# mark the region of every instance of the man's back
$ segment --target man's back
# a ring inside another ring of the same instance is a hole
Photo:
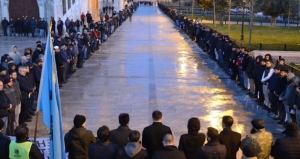
[[[220,144],[225,145],[227,150],[227,155],[226,159],[236,159],[236,154],[239,149],[241,138],[241,134],[233,131],[230,129],[226,129],[226,128],[220,133],[219,138],[219,140]]]
[[[10,138],[6,136],[4,136],[1,132],[0,134],[0,158],[3,159],[8,159],[9,157],[9,152]]]
[[[273,145],[271,154],[274,158],[275,159],[299,159],[300,157],[300,138],[298,134],[298,132],[297,132],[293,134],[289,134],[289,135],[282,138],[277,139],[274,145]]]
[[[226,153],[227,151],[225,145],[220,144],[218,141],[209,141],[205,146],[201,147],[198,153],[198,155],[197,159],[225,159],[226,157]]]
[[[109,140],[114,143],[118,145],[119,149],[123,148],[128,142],[128,136],[131,132],[132,130],[127,126],[119,126],[118,128],[110,131],[110,136]]]
[[[170,146],[165,146],[163,147],[159,150],[155,151],[154,155],[153,153],[153,158],[151,159],[186,159],[186,158],[183,152],[179,150],[178,150],[176,146],[174,146],[168,145]]]
[[[153,122],[153,124],[149,126],[144,128],[142,138],[142,146],[145,147],[148,152],[151,158],[154,152],[162,147],[163,147],[162,141],[165,134],[172,134],[171,129],[167,126],[164,125],[160,122]]]
[[[89,159],[102,159],[100,158],[107,159],[115,159],[118,151],[118,146],[115,144],[108,141],[103,143],[99,142],[94,143],[90,145],[88,153]]]
[[[96,141],[96,140],[92,132],[83,128],[77,128],[73,127],[65,136],[65,144],[66,152],[69,152],[69,159],[79,159],[88,158],[88,150],[91,143],[95,143]]]
[[[273,137],[271,133],[264,130],[265,129],[261,129],[256,132],[256,133],[249,135],[247,135],[246,138],[241,141],[241,148],[245,147],[244,146],[252,144],[255,148],[256,149],[257,157],[260,159],[268,158],[270,154],[271,150],[271,148],[273,141]]]

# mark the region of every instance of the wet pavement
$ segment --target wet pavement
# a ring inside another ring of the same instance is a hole
[[[267,112],[259,107],[225,74],[214,61],[210,60],[206,54],[178,28],[174,26],[173,22],[156,7],[141,6],[133,16],[132,22],[126,21],[102,46],[102,50],[95,53],[90,59],[85,62],[83,69],[79,69],[61,89],[61,97],[64,126],[65,133],[73,126],[73,117],[77,114],[85,115],[87,119],[87,128],[93,131],[95,135],[98,128],[103,125],[107,125],[111,129],[118,127],[118,114],[123,113],[130,113],[130,128],[142,132],[143,128],[152,123],[151,115],[154,110],[159,110],[163,112],[163,123],[171,127],[177,146],[180,135],[187,132],[187,120],[192,117],[198,117],[201,121],[201,132],[205,132],[210,125],[222,131],[221,122],[222,116],[229,115],[234,117],[234,130],[240,132],[245,136],[251,129],[251,118],[261,118],[265,120],[266,129],[273,133],[275,137],[279,137],[283,127],[276,125],[276,121],[267,116]],[[38,136],[47,137],[48,131],[39,121]],[[6,41],[15,41],[16,38],[6,38]],[[5,47],[7,42],[1,43],[0,48]],[[33,132],[33,122],[28,125]],[[28,38],[33,44],[37,40]]]

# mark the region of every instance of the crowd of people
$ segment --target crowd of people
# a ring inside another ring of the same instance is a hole
[[[37,41],[35,51],[31,48],[26,48],[23,54],[20,53],[17,46],[13,45],[10,52],[1,56],[0,75],[0,117],[4,123],[2,130],[3,135],[15,136],[15,128],[18,126],[26,127],[27,126],[26,122],[31,122],[36,110],[36,104],[34,104],[37,99],[41,77],[45,50],[46,46],[41,41]],[[51,36],[54,48],[57,70],[59,86],[62,87],[76,70],[82,68],[84,63],[95,51],[99,49],[100,45],[105,42],[110,35],[129,17],[133,14],[129,14],[137,9],[138,5],[137,3],[132,3],[134,5],[126,6],[124,10],[118,13],[114,13],[111,17],[107,16],[103,21],[95,22],[89,19],[89,14],[87,17],[88,26],[84,25],[81,30],[74,32],[73,33],[72,28],[66,29],[64,33],[58,29],[58,34],[56,34],[55,29],[51,31]],[[58,24],[62,24],[59,21]]]
[[[299,78],[294,73],[290,72],[285,63],[285,59],[281,58],[276,60],[269,53],[263,56],[259,55],[255,57],[254,53],[246,49],[247,48],[237,46],[227,35],[223,35],[212,29],[204,26],[199,21],[188,19],[185,15],[180,13],[175,9],[170,8],[160,3],[159,6],[169,17],[173,19],[176,25],[186,32],[187,35],[199,45],[212,59],[216,61],[221,68],[225,71],[231,79],[236,82],[238,86],[245,90],[250,97],[256,99],[257,104],[268,111],[268,115],[275,120],[279,120],[277,124],[285,126],[289,122],[295,122],[300,129],[300,84]]]
[[[277,159],[300,159],[300,145],[299,130],[296,124],[292,122],[288,123],[284,132],[285,137],[279,138],[273,143],[273,134],[265,130],[265,125],[263,119],[253,119],[251,123],[253,127],[248,135],[243,140],[240,133],[233,131],[231,127],[234,123],[234,119],[230,116],[223,116],[222,121],[223,130],[220,132],[216,129],[208,126],[206,134],[199,132],[201,127],[200,120],[194,117],[189,119],[187,125],[187,133],[180,136],[178,148],[174,144],[174,139],[171,128],[162,123],[162,112],[157,110],[152,113],[153,123],[143,129],[142,134],[136,130],[131,130],[129,126],[130,120],[129,114],[125,113],[121,113],[118,118],[120,125],[115,129],[111,130],[105,125],[101,126],[97,131],[97,138],[91,131],[86,129],[86,117],[82,115],[76,115],[73,121],[74,127],[64,136],[65,146],[65,150],[68,154],[68,158],[73,159],[170,159],[236,159],[238,150],[241,149],[243,153],[242,159],[268,159],[270,155]],[[36,145],[28,141],[28,129],[23,126],[18,126],[15,130],[16,141],[12,141],[7,137],[3,135],[3,130],[4,122],[0,118],[0,155],[1,159],[13,158],[16,153],[16,149],[23,153],[18,156],[29,156],[29,158],[42,159],[43,156]]]

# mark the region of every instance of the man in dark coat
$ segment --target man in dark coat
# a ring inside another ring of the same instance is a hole
[[[22,93],[21,107],[21,111],[19,117],[19,124],[21,125],[25,123],[23,122],[29,122],[32,120],[27,116],[26,118],[27,111],[28,113],[29,99],[29,94],[32,94],[34,92],[35,88],[32,84],[30,80],[26,76],[26,67],[22,66],[20,66],[19,69],[19,73],[17,77],[17,79],[20,85],[20,89]]]
[[[24,36],[28,36],[28,31],[29,23],[27,19],[26,18],[25,16],[22,24],[22,31],[24,34]]]
[[[277,102],[277,103],[279,110],[279,117],[280,121],[276,124],[283,124],[281,125],[285,124],[285,118],[286,116],[285,107],[282,103],[282,101],[280,101],[279,100],[279,96],[285,89],[288,83],[287,78],[288,68],[284,66],[283,65],[280,69],[281,73],[280,71],[280,78],[278,83],[275,88],[273,93],[275,96],[276,100],[280,102]]]
[[[44,54],[43,46],[41,44],[37,44],[36,49],[33,53],[32,58],[32,62],[34,62],[39,58],[37,57],[41,54],[45,55]]]
[[[0,118],[3,120],[4,124],[3,129],[2,127],[2,132],[5,136],[6,135],[6,131],[8,123],[8,112],[11,108],[12,110],[12,105],[9,100],[5,94],[3,90],[4,86],[3,82],[1,80],[0,83]]]
[[[60,17],[58,21],[57,22],[57,26],[58,34],[60,37],[63,33],[63,28],[64,24],[62,20],[61,19]]]
[[[15,109],[17,105],[17,101],[14,88],[13,85],[13,79],[10,77],[6,77],[4,81],[4,90],[3,90],[6,96],[9,100],[12,105],[12,109],[9,110],[8,115],[8,124],[7,129],[6,131],[7,135],[14,136],[14,132],[15,124],[14,126],[15,118]]]
[[[90,130],[86,130],[85,126],[86,124],[86,120],[85,116],[80,115],[76,115],[74,118],[74,127],[66,134],[64,138],[65,142],[65,148],[66,152],[69,152],[69,159],[88,159],[88,153],[89,147],[91,144],[96,142],[96,139],[93,134]]]
[[[205,134],[201,133],[199,133],[200,127],[200,121],[198,118],[192,117],[194,118],[189,119],[187,127],[188,129],[188,134],[184,134],[180,137],[178,149],[183,151],[187,159],[196,159],[197,157],[198,150],[202,147],[205,141]]]
[[[232,127],[234,121],[232,117],[230,116],[223,116],[222,121],[222,123],[223,131],[220,132],[219,139],[220,144],[225,145],[227,150],[227,155],[226,159],[236,159],[236,154],[239,149],[240,145],[241,138],[241,134],[236,132],[232,131],[231,127]]]
[[[214,128],[210,127],[208,127],[207,130],[207,138],[208,142],[205,146],[201,147],[198,153],[198,155],[197,159],[225,159],[227,154],[226,146],[219,143],[218,139],[219,135],[218,130]]]
[[[119,148],[123,148],[128,142],[128,136],[131,132],[132,130],[128,127],[130,119],[129,114],[125,113],[121,113],[119,116],[119,122],[120,126],[116,129],[115,129],[110,132],[110,136],[109,140],[114,143],[118,145]]]
[[[60,51],[59,46],[54,46],[55,56],[56,65],[57,69],[57,73],[59,85],[59,87],[62,87],[63,79],[63,75],[64,65],[60,55]]]
[[[157,110],[152,113],[153,123],[153,124],[144,128],[142,138],[142,145],[148,152],[150,157],[152,157],[155,151],[160,149],[163,145],[162,142],[164,135],[168,134],[172,134],[172,132],[170,128],[169,127],[162,124],[162,112],[161,112]]]
[[[102,159],[100,158],[107,159],[115,159],[118,151],[118,146],[115,144],[109,141],[110,133],[110,131],[108,127],[107,126],[103,126],[98,129],[97,134],[98,141],[97,142],[90,145],[88,152],[89,159]]]
[[[283,132],[281,132],[287,136],[280,138],[277,139],[275,143],[272,147],[271,154],[274,158],[275,159],[299,159],[300,157],[300,142],[299,131],[296,123],[291,122],[286,125],[286,130]]]
[[[8,36],[7,31],[7,27],[8,29],[9,23],[8,21],[5,16],[1,23],[3,31],[4,31],[4,36]]]
[[[142,146],[140,142],[140,134],[138,131],[134,130],[132,131],[131,131],[128,137],[129,141],[124,148],[119,149],[116,159],[149,159],[149,157],[147,153],[147,151],[142,149]]]
[[[154,152],[152,159],[186,159],[186,158],[183,152],[177,149],[177,148],[174,144],[174,139],[172,135],[171,134],[167,134],[163,137],[163,141],[162,142],[164,146],[160,149]]]
[[[32,36],[33,37],[35,37],[35,31],[36,25],[37,25],[34,17],[32,17],[30,21],[31,30]]]
[[[9,145],[11,141],[9,137],[5,136],[2,132],[4,127],[4,123],[5,124],[1,118],[0,119],[0,158],[3,159],[9,159]]]

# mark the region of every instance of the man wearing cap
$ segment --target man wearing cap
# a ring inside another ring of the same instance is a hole
[[[8,56],[9,54],[9,58],[10,57],[14,59],[14,63],[17,65],[20,63],[21,55],[18,51],[17,46],[13,45],[12,48],[12,52],[9,52]]]
[[[8,113],[9,113],[8,111],[12,109],[13,106],[12,105],[9,100],[5,94],[3,90],[3,83],[4,82],[0,81],[0,117],[4,122],[4,126],[2,130],[4,130],[1,132],[5,135],[6,135],[6,131],[8,123]]]
[[[5,125],[4,121],[0,118],[0,158],[3,159],[9,159],[9,145],[11,141],[9,137],[5,136],[3,133],[4,123]]]
[[[40,84],[42,69],[43,61],[41,59],[37,59],[35,62],[36,65],[34,65],[33,70],[33,74],[36,85],[37,91],[38,93]]]
[[[249,145],[253,145],[255,148],[257,154],[256,155],[257,158],[260,159],[268,159],[271,152],[271,149],[273,141],[273,137],[271,133],[266,131],[264,128],[264,121],[261,119],[255,119],[251,121],[253,127],[251,131],[251,134],[246,136],[241,142],[241,144],[240,148],[242,149],[246,146]]]
[[[13,82],[11,77],[6,77],[4,81],[4,92],[7,97],[11,103],[12,105],[12,109],[8,111],[8,122],[7,131],[7,135],[14,135],[14,131],[15,113],[15,108],[17,104],[15,92],[13,85]]]
[[[86,125],[86,120],[85,116],[79,115],[75,115],[73,123],[74,123],[74,127],[66,134],[64,138],[65,142],[65,149],[69,154],[68,158],[79,159],[88,159],[88,151],[90,144],[95,143],[96,141],[96,139],[91,131],[86,129],[85,127]]]
[[[281,133],[285,134],[285,137],[279,138],[277,139],[275,143],[272,147],[271,155],[275,158],[273,159],[299,159],[300,157],[300,140],[298,128],[296,123],[291,122],[286,125],[286,130]]]

